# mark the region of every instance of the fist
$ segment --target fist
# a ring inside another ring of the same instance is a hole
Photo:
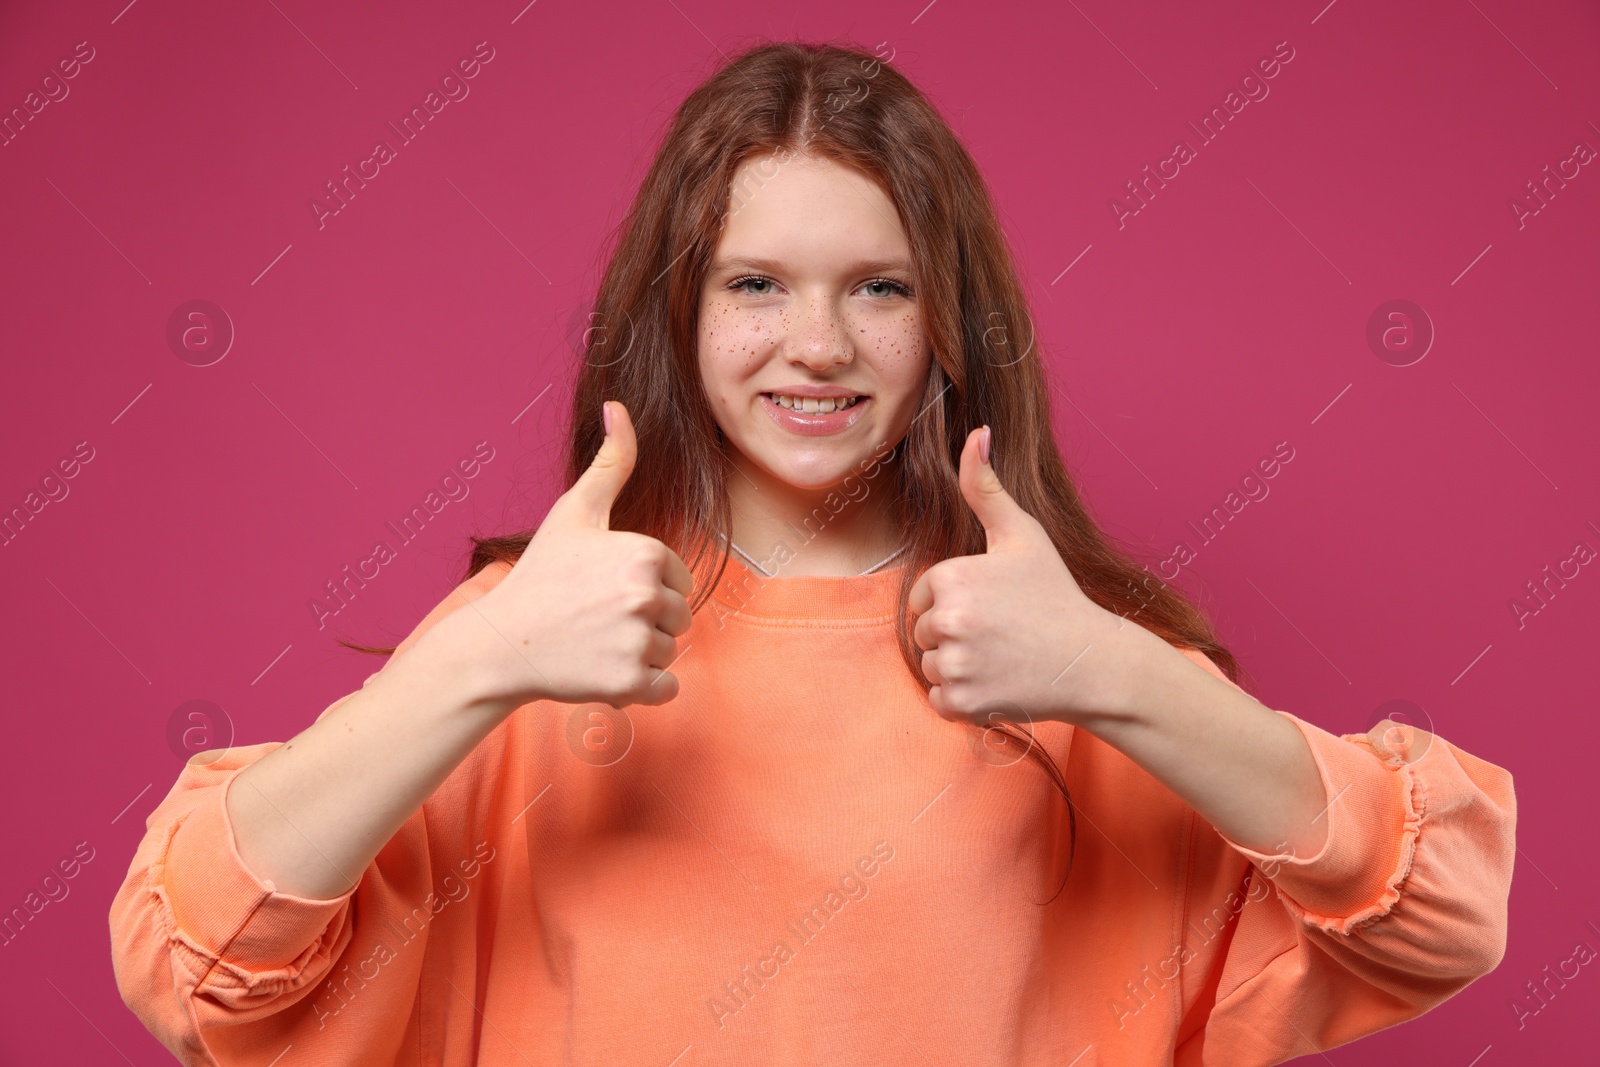
[[[961,456],[959,478],[962,494],[986,531],[986,553],[952,558],[929,567],[912,588],[908,607],[917,617],[912,637],[922,652],[921,666],[932,685],[928,700],[942,717],[977,722],[1051,720],[1069,721],[1106,706],[1113,694],[1108,669],[1115,660],[1113,638],[1123,621],[1090,600],[1076,583],[1043,526],[1010,497],[984,454],[989,428],[981,428],[968,436]]]
[[[642,534],[609,530],[609,511],[636,463],[637,443],[629,415],[621,402],[609,401],[602,407],[611,426],[589,469],[552,506],[522,555],[501,581],[481,597],[447,617],[474,645],[474,662],[482,664],[480,699],[517,706],[541,698],[567,703],[662,704],[677,696],[678,680],[667,670],[677,655],[675,638],[688,632],[692,620],[687,598],[693,591],[693,578],[681,558],[661,541]]]

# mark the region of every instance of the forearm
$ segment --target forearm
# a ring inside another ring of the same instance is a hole
[[[282,746],[240,772],[227,792],[227,807],[240,857],[258,877],[272,881],[279,892],[315,899],[331,899],[347,891],[390,838],[512,708],[501,703],[475,701],[467,684],[471,666],[446,618],[349,699]]]
[[[1136,625],[1124,624],[1106,653],[1118,660],[1119,696],[1104,713],[1074,716],[1072,721],[1124,753],[1173,791],[1221,833],[1244,847],[1270,854],[1285,852],[1306,858],[1317,854],[1326,839],[1326,808],[1334,798],[1327,797],[1311,749],[1294,723],[1205,671],[1158,636]]]

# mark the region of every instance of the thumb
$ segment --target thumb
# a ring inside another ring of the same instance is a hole
[[[1032,517],[1015,502],[1000,481],[989,460],[982,454],[989,449],[993,429],[984,425],[969,435],[961,455],[959,482],[963,496],[984,528],[989,553],[1000,551],[1018,545],[1028,534],[1028,527],[1034,524]]]
[[[552,514],[559,513],[562,522],[609,530],[609,515],[616,498],[634,469],[637,456],[637,444],[633,426],[625,406],[620,401],[607,401],[602,403],[602,418],[609,423],[604,441],[590,465],[551,509]]]

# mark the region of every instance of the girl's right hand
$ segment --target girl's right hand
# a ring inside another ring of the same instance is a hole
[[[551,507],[526,549],[503,579],[482,596],[448,615],[435,627],[466,643],[475,700],[508,709],[542,698],[570,704],[601,702],[618,708],[630,704],[662,705],[678,695],[678,680],[666,670],[678,653],[674,638],[688,632],[692,619],[686,598],[693,592],[693,578],[681,558],[661,541],[643,534],[609,530],[609,511],[636,464],[637,443],[629,415],[621,402],[607,401],[611,427],[591,466]]]

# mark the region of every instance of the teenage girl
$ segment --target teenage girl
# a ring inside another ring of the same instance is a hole
[[[885,60],[853,49],[782,43],[749,50],[700,85],[679,108],[607,264],[577,373],[565,489],[533,534],[477,540],[468,576],[407,637],[380,670],[292,739],[196,756],[154,814],[110,914],[117,979],[129,1007],[186,1064],[617,1064],[1263,1065],[1321,1051],[1422,1014],[1495,967],[1504,951],[1516,805],[1510,774],[1437,737],[1386,720],[1367,735],[1337,736],[1249,697],[1204,616],[1096,529],[1053,441],[1046,366],[991,202],[972,160],[928,101]]]

